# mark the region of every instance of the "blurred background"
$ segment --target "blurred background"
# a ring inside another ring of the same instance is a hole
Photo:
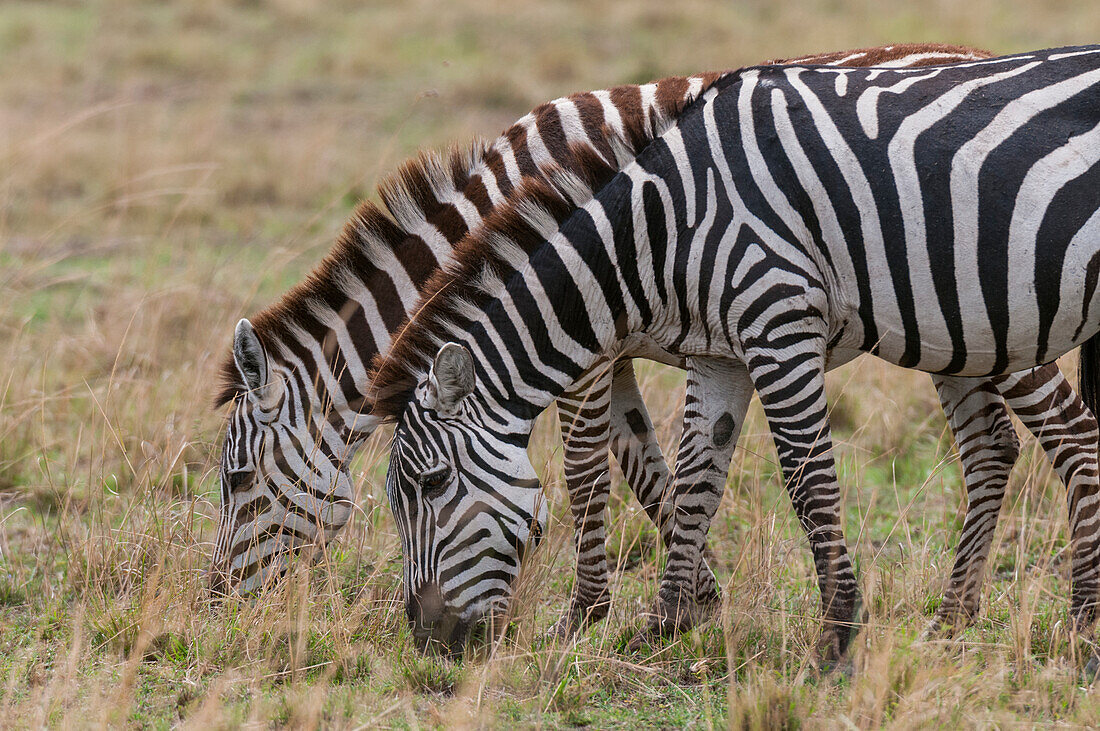
[[[264,647],[222,616],[209,627],[196,620],[217,498],[214,449],[224,417],[210,409],[216,370],[237,319],[270,304],[324,255],[358,199],[374,197],[375,182],[420,147],[441,148],[496,134],[539,103],[568,93],[844,48],[919,41],[965,44],[1003,52],[1100,41],[1100,3],[1093,1],[896,0],[538,2],[285,0],[7,1],[0,5],[0,627],[0,704],[31,722],[80,722],[79,708],[93,707],[103,720],[141,725],[201,718],[311,719],[449,721],[417,692],[468,688],[470,678],[415,658],[375,660],[375,677],[345,714],[277,679],[310,663],[354,677],[361,657],[381,653],[402,622],[394,598],[400,560],[379,481],[385,469],[384,434],[370,446],[356,468],[363,517],[347,535],[327,600],[314,595],[270,610],[270,619],[302,605],[307,616]],[[558,660],[526,657],[528,670],[479,671],[470,723],[549,712],[561,723],[597,703],[583,686],[646,690],[621,708],[605,697],[606,721],[654,712],[655,687],[704,661],[702,695],[671,691],[664,722],[724,716],[737,703],[793,703],[800,712],[825,707],[870,726],[887,718],[872,685],[868,702],[790,689],[815,630],[816,597],[805,551],[774,473],[772,446],[754,408],[723,512],[723,536],[764,536],[746,582],[772,581],[769,601],[783,608],[782,651],[763,630],[764,675],[738,676],[758,693],[746,701],[724,679],[732,641],[722,626],[651,675],[577,669],[564,686]],[[947,571],[963,498],[948,436],[929,379],[864,360],[831,377],[852,541],[866,548],[864,571],[884,565],[885,603],[917,628]],[[1016,564],[1031,555],[1045,577],[1064,538],[1063,500],[1041,457],[1028,452],[1003,535],[1013,545],[1000,595],[1009,607],[1021,604]],[[656,577],[655,539],[624,496],[611,508],[621,560],[647,566],[594,656],[615,656],[615,633],[636,618]],[[1054,607],[1021,624],[1006,613],[981,641],[1032,657],[1033,618],[1053,626],[1069,595],[1064,582],[1036,585],[1034,606]],[[666,445],[675,443],[682,375],[648,367],[641,374]],[[533,626],[546,627],[567,597],[572,561],[566,526],[545,564],[553,589],[538,596]],[[991,719],[1050,719],[1056,705],[1084,714],[1071,683],[1056,702],[1039,693],[1035,712],[994,704],[998,692],[931,704],[986,708]],[[548,421],[534,447],[562,517],[559,446]],[[733,542],[717,546],[728,576],[744,570]],[[497,688],[506,700],[481,717],[484,688]],[[245,687],[262,689],[263,703],[231,698]],[[952,659],[960,688],[977,677]],[[331,675],[306,674],[294,681],[338,684]],[[339,605],[344,620],[316,619]],[[1052,629],[1040,639],[1052,647],[1060,635]],[[378,637],[357,635],[376,620]],[[903,540],[883,565],[881,551]]]

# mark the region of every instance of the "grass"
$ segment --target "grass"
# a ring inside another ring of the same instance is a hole
[[[1091,41],[1100,9],[1092,0],[1069,0],[1040,7],[1021,1],[911,4],[844,0],[591,4],[563,3],[409,3],[95,0],[91,2],[9,2],[0,11],[0,498],[0,726],[280,726],[807,727],[1091,725],[1100,720],[1100,693],[1082,681],[1066,629],[1068,589],[1064,492],[1031,441],[1014,474],[993,552],[981,618],[954,643],[919,643],[916,639],[937,604],[961,524],[963,487],[929,379],[864,359],[829,377],[849,536],[870,618],[854,647],[854,673],[816,677],[806,665],[819,625],[811,561],[779,481],[773,449],[758,408],[752,408],[712,537],[726,598],[717,618],[676,641],[633,656],[622,650],[656,589],[661,564],[655,534],[620,483],[610,510],[615,599],[609,619],[566,647],[544,637],[568,599],[573,560],[552,414],[539,426],[531,452],[551,494],[555,518],[547,540],[526,570],[512,627],[490,655],[457,664],[416,653],[400,609],[400,550],[383,494],[386,434],[377,435],[354,466],[360,513],[320,566],[296,568],[287,582],[256,601],[210,606],[202,591],[218,501],[215,469],[222,416],[208,409],[216,367],[236,320],[273,300],[321,258],[356,201],[415,149],[492,135],[541,101],[572,91],[843,47],[922,40],[969,43],[1003,51]],[[646,365],[642,384],[665,445],[675,444],[683,375]]]

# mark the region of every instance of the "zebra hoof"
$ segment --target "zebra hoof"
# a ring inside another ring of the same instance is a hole
[[[823,677],[827,676],[839,678],[846,680],[851,680],[855,674],[855,666],[852,656],[849,652],[839,658],[828,661],[820,658],[815,665],[818,675]]]
[[[918,639],[922,642],[953,639],[970,625],[973,619],[978,614],[979,608],[975,601],[969,608],[955,601],[945,600]]]
[[[548,642],[563,642],[572,639],[578,632],[574,622],[569,614],[563,616],[545,633],[545,640]]]
[[[565,641],[572,639],[594,624],[606,618],[610,609],[610,600],[606,593],[591,604],[580,606],[571,603],[570,607],[559,619],[547,633],[547,640]]]
[[[822,675],[838,672],[850,677],[852,673],[851,644],[862,628],[869,620],[869,613],[865,612],[862,603],[862,597],[857,594],[850,614],[851,620],[841,622],[831,621],[824,626],[817,646],[815,666]]]
[[[655,612],[649,616],[646,628],[636,633],[627,646],[627,651],[633,653],[656,641],[672,637],[691,629],[696,623],[696,612],[679,605],[671,609],[660,601]]]
[[[1088,683],[1094,682],[1100,669],[1100,658],[1095,654],[1093,654],[1086,663],[1082,672],[1084,680]]]
[[[656,642],[671,634],[663,629],[658,622],[651,620],[645,629],[638,631],[627,644],[626,651],[631,654],[636,653]]]
[[[636,633],[627,644],[626,651],[629,654],[635,654],[658,643],[670,635],[659,631],[655,631],[652,627],[648,627]]]
[[[928,623],[916,640],[920,643],[925,643],[950,640],[955,636],[957,629],[957,625],[949,619],[944,619],[937,617]]]

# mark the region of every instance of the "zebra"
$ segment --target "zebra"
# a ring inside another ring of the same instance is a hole
[[[220,476],[222,496],[211,578],[214,589],[252,593],[282,571],[290,554],[300,547],[320,548],[346,524],[352,511],[352,488],[347,464],[377,423],[362,412],[362,366],[389,343],[390,334],[406,320],[419,288],[453,245],[527,178],[542,177],[547,169],[572,166],[571,146],[582,145],[611,160],[616,138],[641,147],[722,74],[710,73],[575,95],[544,104],[512,126],[489,147],[478,146],[444,160],[428,155],[413,161],[381,187],[385,211],[366,203],[348,224],[331,256],[303,283],[257,317],[237,323],[232,351],[222,366],[224,386],[215,404],[233,403],[225,433]],[[578,563],[571,608],[563,617],[562,632],[600,618],[607,611],[607,570],[603,513],[610,487],[606,453],[609,443],[637,496],[668,543],[672,522],[661,498],[669,474],[637,387],[629,360],[593,371],[594,379],[576,391],[584,396],[560,399],[566,480],[577,535]],[[928,44],[852,50],[803,59],[821,63],[864,64],[884,62],[905,65],[967,60],[990,55],[977,49]]]
[[[808,65],[750,67],[721,78],[620,172],[591,155],[581,174],[562,173],[551,184],[525,183],[525,193],[457,247],[452,260],[425,287],[416,314],[371,372],[373,417],[396,421],[386,487],[405,550],[407,591],[427,596],[437,619],[427,630],[444,644],[507,607],[511,567],[543,515],[524,506],[538,504],[537,478],[525,452],[533,420],[555,397],[606,358],[666,351],[683,357],[694,376],[688,387],[700,405],[726,404],[707,431],[724,470],[750,391],[759,394],[777,448],[787,490],[812,548],[821,596],[823,624],[815,655],[826,666],[841,658],[852,636],[858,589],[841,527],[823,378],[826,368],[862,352],[936,375],[940,399],[949,400],[968,386],[977,403],[948,412],[952,428],[996,434],[967,477],[968,489],[986,466],[1001,473],[1016,454],[1000,415],[1006,401],[1033,415],[1067,392],[1021,393],[1060,355],[1082,345],[1083,406],[1067,416],[1069,448],[1051,456],[1075,462],[1069,474],[1074,627],[1087,633],[1095,620],[1098,580],[1096,379],[1100,374],[1100,304],[1093,301],[1100,272],[1100,47],[1077,47],[916,69],[854,69]],[[700,540],[721,494],[712,482],[684,472],[678,462],[673,499],[677,528],[655,610],[657,630],[684,625],[678,606],[701,570]],[[960,547],[981,553],[972,543],[1000,504],[998,478],[973,500]],[[974,458],[974,445],[960,439],[960,456]]]

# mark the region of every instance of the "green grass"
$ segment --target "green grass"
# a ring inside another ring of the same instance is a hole
[[[610,618],[565,647],[544,637],[568,601],[573,563],[555,424],[549,414],[533,438],[532,457],[552,496],[554,523],[520,584],[523,605],[496,651],[456,664],[416,652],[400,605],[400,552],[383,491],[386,434],[377,435],[353,467],[361,512],[325,559],[254,602],[208,603],[203,583],[217,507],[216,452],[223,417],[209,409],[216,369],[237,319],[271,302],[322,257],[357,200],[411,152],[495,134],[537,104],[564,93],[811,52],[900,41],[958,42],[1007,51],[1095,40],[1100,7],[1092,1],[904,4],[844,0],[586,4],[555,2],[362,3],[354,0],[17,2],[0,5],[0,458],[0,718],[5,726],[237,727],[242,726],[820,727],[1096,725],[1100,695],[1080,677],[1078,650],[1067,633],[1068,586],[1064,495],[1041,454],[1027,445],[1009,488],[979,619],[952,644],[916,641],[937,605],[961,525],[962,481],[929,379],[864,359],[829,377],[847,532],[870,620],[854,644],[852,673],[817,677],[807,665],[818,630],[818,597],[808,550],[783,492],[766,426],[753,406],[711,537],[726,601],[714,619],[679,639],[633,655],[624,649],[655,593],[662,560],[656,534],[621,483],[609,511],[614,600]],[[663,443],[673,453],[683,389],[683,374],[646,365],[640,377]]]

